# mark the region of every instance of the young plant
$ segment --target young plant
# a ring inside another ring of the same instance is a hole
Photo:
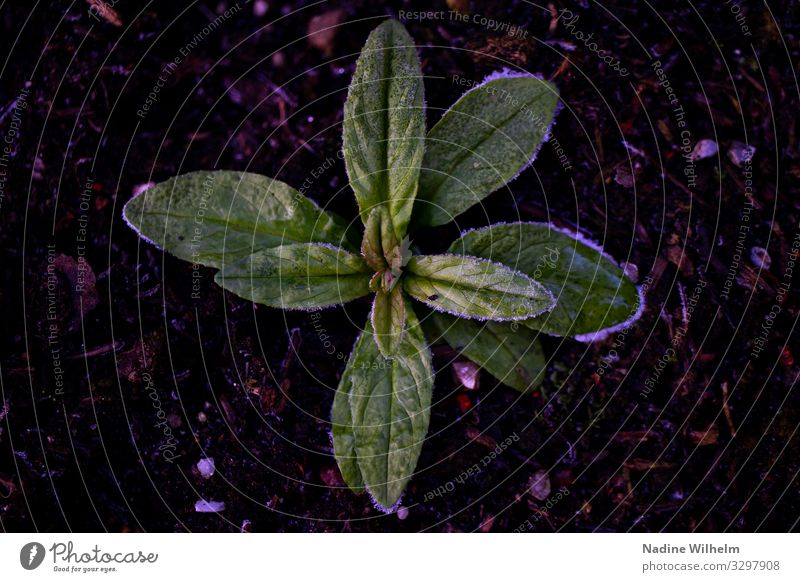
[[[426,134],[423,76],[412,39],[398,21],[386,21],[372,32],[358,60],[344,108],[343,150],[346,167],[364,227],[359,246],[345,220],[322,209],[287,184],[257,174],[229,171],[195,172],[169,179],[130,200],[124,208],[124,219],[145,239],[180,258],[218,269],[215,280],[221,287],[245,299],[275,308],[314,310],[337,305],[372,294],[372,309],[341,377],[332,407],[332,436],[335,455],[344,480],[355,491],[367,490],[380,509],[391,510],[398,502],[415,469],[428,428],[434,373],[421,318],[427,329],[510,387],[525,392],[540,383],[545,361],[537,339],[538,332],[587,340],[629,324],[641,311],[637,290],[617,264],[596,246],[571,233],[540,223],[498,224],[464,233],[443,255],[414,255],[409,244],[409,230],[443,225],[513,179],[532,162],[558,111],[558,92],[554,84],[528,74],[504,72],[493,75],[461,97]]]

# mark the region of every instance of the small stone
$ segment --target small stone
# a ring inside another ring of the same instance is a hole
[[[740,166],[745,163],[751,161],[756,149],[754,146],[749,145],[734,141],[731,145],[728,151],[728,157],[736,166]]]
[[[762,269],[769,270],[772,260],[766,249],[762,247],[754,246],[751,250],[751,260],[753,264]]]
[[[635,180],[629,166],[625,164],[622,164],[616,167],[614,179],[616,183],[626,188],[631,188],[635,185]]]
[[[399,520],[404,520],[408,517],[409,513],[409,512],[408,508],[402,506],[398,508],[397,512],[397,516]]]
[[[708,139],[701,139],[695,146],[689,157],[694,161],[701,160],[715,155],[718,151],[718,145],[714,140]]]
[[[269,6],[267,2],[263,0],[256,0],[253,5],[253,15],[256,17],[263,17],[268,12]]]
[[[460,383],[465,389],[471,391],[479,388],[480,369],[476,364],[470,361],[458,361],[453,363],[453,370],[456,381]]]
[[[195,511],[199,513],[216,513],[221,512],[225,510],[225,503],[218,501],[209,501],[201,499],[195,503]]]
[[[322,51],[324,55],[329,56],[333,53],[333,42],[338,31],[338,26],[342,21],[345,15],[344,10],[333,10],[328,12],[315,16],[310,20],[307,31],[308,37],[308,43],[313,47]]]
[[[204,423],[207,421],[207,417],[205,413],[201,411],[201,412],[198,413],[197,418],[199,422]]]
[[[204,458],[197,462],[196,466],[199,472],[203,478],[208,479],[212,477],[215,472],[215,462],[213,458]]]
[[[551,491],[551,485],[549,477],[546,471],[542,470],[537,470],[530,479],[528,484],[531,495],[535,498],[540,501],[547,499]]]

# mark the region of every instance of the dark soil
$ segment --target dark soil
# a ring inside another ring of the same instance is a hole
[[[504,220],[545,220],[581,229],[638,270],[638,282],[650,281],[646,314],[626,335],[591,345],[545,337],[549,374],[541,389],[524,397],[482,373],[479,390],[467,393],[454,381],[449,350],[436,346],[437,375],[430,435],[404,500],[408,516],[384,515],[342,486],[329,441],[329,414],[335,385],[369,307],[367,300],[323,312],[321,322],[336,353],[331,355],[308,314],[258,307],[222,292],[211,277],[141,241],[121,220],[121,207],[140,185],[196,169],[248,169],[299,186],[339,148],[343,101],[358,50],[381,18],[401,10],[448,9],[444,2],[270,2],[265,15],[254,14],[254,3],[119,0],[104,20],[88,1],[3,4],[0,115],[7,154],[0,193],[0,527],[6,531],[624,531],[797,531],[800,454],[797,342],[798,296],[791,269],[800,211],[797,72],[800,13],[796,2],[660,2],[553,5],[552,14],[526,1],[471,2],[470,14],[517,26],[526,33],[513,36],[475,21],[409,20],[407,26],[421,48],[430,124],[465,90],[452,76],[475,81],[502,67],[521,68],[556,80],[565,106],[553,131],[556,142],[546,143],[532,169],[452,226],[417,234],[415,243],[439,251],[463,228]],[[339,160],[307,190],[310,196],[350,219],[357,213]],[[691,163],[681,154],[685,139],[690,148],[703,138],[718,142],[720,154]],[[541,501],[528,492],[528,481],[539,469],[548,472],[552,493]],[[756,147],[750,171],[727,156],[736,141]],[[474,476],[459,478],[510,436],[515,442]],[[322,14],[334,34],[305,38],[311,19]],[[194,466],[204,455],[215,458],[216,474],[206,481]],[[226,503],[221,513],[197,513],[194,504],[199,498]],[[591,42],[618,58],[627,75],[600,60]],[[762,270],[751,257],[753,246],[766,248],[772,263]],[[197,44],[175,69],[164,68],[191,43]],[[162,76],[162,86],[149,111],[140,111]],[[212,30],[203,30],[228,8],[231,15]],[[564,5],[579,20],[553,19]],[[744,194],[752,179],[752,207]]]

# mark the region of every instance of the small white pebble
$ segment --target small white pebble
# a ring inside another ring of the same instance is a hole
[[[548,474],[543,470],[537,470],[530,479],[528,484],[531,495],[538,500],[542,501],[548,498],[551,491],[551,486]]]
[[[728,151],[728,157],[735,165],[740,166],[744,163],[751,160],[756,150],[754,146],[749,145],[738,142],[733,142]]]
[[[701,160],[715,155],[718,151],[718,145],[714,140],[708,139],[698,141],[689,157],[692,160]]]
[[[402,506],[398,508],[397,512],[397,516],[399,520],[404,520],[408,517],[409,513],[409,512],[408,508]]]
[[[197,462],[196,466],[202,477],[208,479],[214,475],[215,471],[215,462],[213,458],[203,458]]]
[[[255,17],[260,17],[264,16],[267,12],[269,8],[268,3],[263,0],[256,0],[253,5],[253,13]]]
[[[208,501],[201,499],[195,503],[195,511],[201,513],[212,513],[221,512],[225,510],[225,503],[218,501]]]
[[[465,390],[475,390],[479,387],[480,369],[476,364],[470,361],[458,361],[453,363],[453,371],[458,382],[463,386]]]
[[[754,265],[763,269],[767,270],[771,267],[772,260],[766,249],[758,246],[754,246],[751,250],[751,260]]]
[[[207,421],[207,417],[205,413],[201,411],[201,412],[198,413],[197,418],[199,422],[204,423]]]

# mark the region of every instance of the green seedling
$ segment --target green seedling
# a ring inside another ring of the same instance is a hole
[[[442,255],[415,254],[409,244],[409,232],[447,223],[512,180],[532,162],[549,132],[560,105],[556,86],[533,75],[502,71],[467,92],[426,133],[423,77],[413,41],[400,22],[386,21],[371,33],[358,61],[344,107],[343,152],[349,181],[357,201],[363,234],[342,218],[322,208],[285,183],[256,174],[230,171],[195,172],[171,178],[128,201],[123,216],[141,237],[184,260],[218,269],[215,280],[221,287],[247,300],[281,309],[318,310],[372,295],[372,309],[342,375],[332,406],[333,449],[344,480],[353,491],[367,491],[382,510],[395,508],[415,470],[428,429],[434,376],[429,341],[443,340],[508,386],[523,392],[540,385],[546,365],[538,339],[539,332],[591,341],[629,324],[642,312],[638,290],[612,259],[584,238],[543,223],[504,223],[466,232]]]

